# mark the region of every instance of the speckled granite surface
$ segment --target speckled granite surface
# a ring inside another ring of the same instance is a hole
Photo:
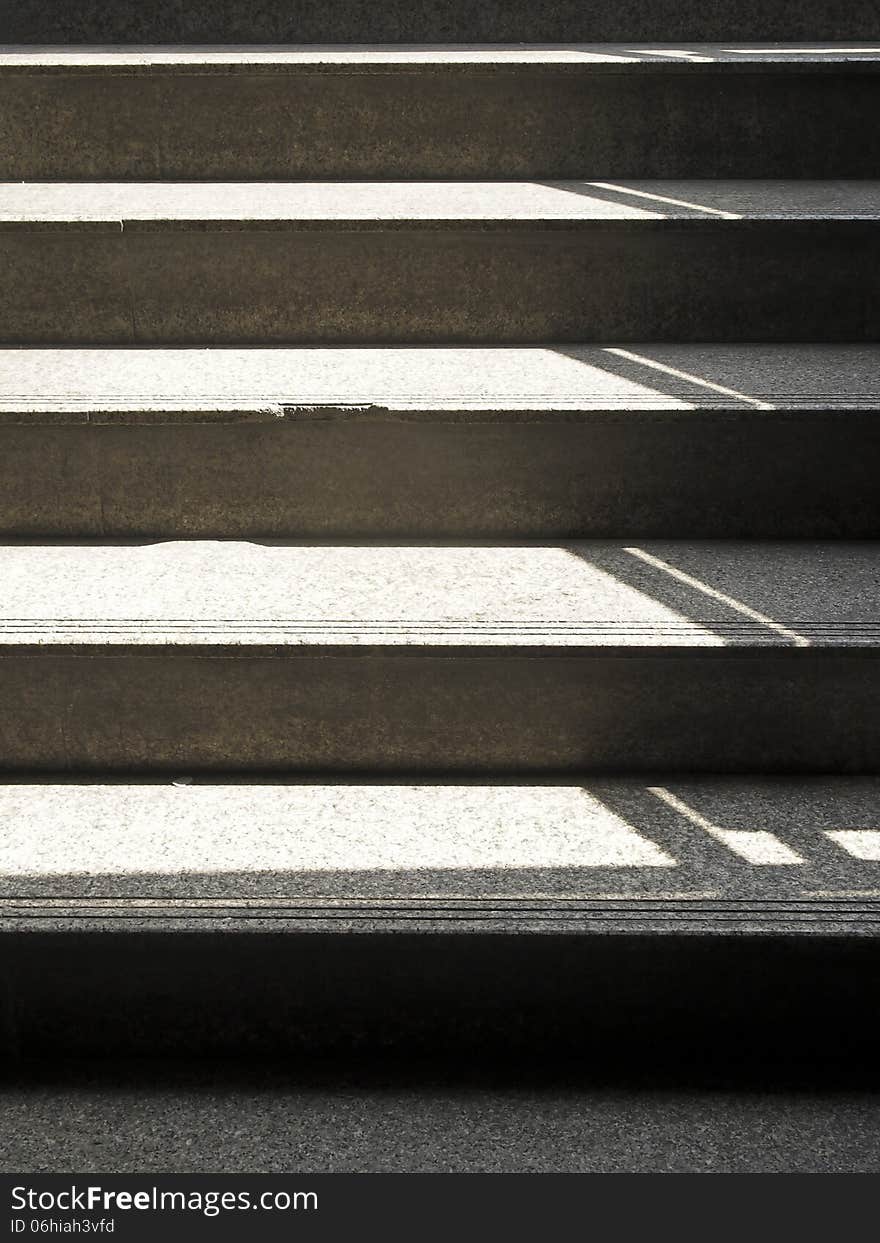
[[[251,222],[334,226],[338,222],[374,222],[390,228],[399,223],[523,222],[535,225],[548,222],[671,220],[708,218],[717,220],[880,220],[880,181],[654,181],[604,183],[579,181],[544,184],[533,182],[460,183],[403,181],[395,183],[206,183],[5,183],[0,186],[0,229],[37,228],[40,224],[100,226],[117,231],[214,220],[246,230]]]
[[[329,6],[321,0],[267,0],[258,7],[235,0],[215,0],[198,8],[182,0],[145,0],[108,6],[98,0],[23,0],[3,12],[0,37],[9,42],[41,43],[276,42],[474,42],[618,40],[705,40],[880,39],[880,21],[875,0],[814,0],[796,5],[768,6],[758,0],[634,0],[613,7],[595,0],[558,0],[552,5],[535,6],[522,0],[498,0],[476,7],[467,0],[419,0],[366,6],[359,0],[340,0]]]
[[[878,642],[878,545],[872,542],[760,543],[729,541],[657,541],[631,545],[618,541],[436,545],[251,543],[238,541],[174,541],[139,545],[6,544],[0,547],[0,642],[6,646],[87,645],[130,646],[365,646],[577,648],[732,646],[824,647],[873,646]]]
[[[626,536],[870,537],[880,535],[875,499],[880,437],[880,348],[870,345],[635,345],[630,346],[309,348],[0,349],[0,532],[14,537],[215,536],[229,538],[480,538]]]
[[[78,772],[492,773],[631,772],[874,772],[880,727],[876,552],[874,543],[625,542],[361,545],[181,541],[137,544],[7,544],[0,549],[3,576],[0,740],[5,771]]]
[[[458,413],[502,420],[512,414],[678,411],[875,410],[880,406],[880,345],[672,345],[637,343],[625,346],[507,347],[344,347],[136,349],[0,349],[0,420],[14,421],[15,414],[28,415],[26,423],[99,421],[102,413],[115,415],[113,421],[175,421],[173,415],[223,413],[233,419],[377,419],[432,412],[450,419]]]
[[[4,899],[60,895],[108,900],[144,897],[269,902],[274,898],[374,899],[579,897],[649,899],[809,899],[880,897],[880,778],[800,779],[598,780],[576,785],[393,784],[214,783],[181,778],[176,781],[102,784],[0,783],[0,894]]]
[[[150,46],[0,46],[0,72],[14,70],[34,73],[81,70],[87,72],[181,67],[206,72],[284,71],[318,67],[368,71],[394,66],[450,68],[472,65],[491,72],[509,66],[536,68],[568,66],[592,69],[650,66],[652,71],[670,64],[675,70],[709,64],[753,71],[763,65],[772,65],[775,71],[789,64],[799,73],[805,68],[871,66],[880,64],[880,42],[849,40],[835,44],[773,43],[629,43],[547,45],[529,43],[473,45],[466,44],[304,45],[175,46],[157,44]]]
[[[867,342],[876,338],[878,303],[873,274],[880,245],[877,183],[662,182],[628,183],[382,183],[237,185],[92,183],[7,183],[0,191],[0,256],[9,276],[0,292],[0,338],[8,344],[215,345],[508,344],[666,342]]]
[[[555,44],[346,47],[250,47],[32,48],[0,47],[0,105],[5,120],[0,150],[0,181],[59,180],[334,180],[637,178],[874,177],[880,161],[877,135],[860,120],[878,110],[880,54],[876,45]]]
[[[532,1085],[521,1067],[505,1080],[495,1072],[457,1082],[439,1067],[416,1074],[327,1071],[293,1076],[269,1071],[150,1066],[125,1074],[106,1064],[72,1070],[68,1079],[0,1087],[4,1124],[0,1141],[0,1168],[8,1172],[305,1172],[877,1172],[880,1167],[880,1095],[871,1087],[778,1087],[766,1082],[750,1087],[614,1086],[578,1081]]]

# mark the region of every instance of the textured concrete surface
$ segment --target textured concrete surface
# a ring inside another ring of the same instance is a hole
[[[0,751],[4,767],[58,771],[241,770],[507,773],[553,771],[876,771],[880,730],[876,549],[872,544],[596,543],[515,546],[353,547],[192,542],[135,546],[7,545],[2,551],[5,620],[0,668]]]
[[[880,164],[880,138],[861,122],[880,105],[880,54],[876,47],[722,46],[500,46],[399,49],[0,49],[0,180],[87,179],[491,178],[640,177],[872,177]]]
[[[113,412],[113,421],[175,422],[175,416],[223,412],[230,419],[354,420],[438,413],[506,420],[513,411],[519,416],[587,412],[592,418],[604,412],[700,411],[876,411],[880,405],[880,347],[848,345],[661,344],[643,342],[622,348],[580,344],[557,348],[425,347],[357,348],[21,349],[0,350],[0,421],[14,422],[20,413],[27,424],[98,421],[103,412]]]
[[[540,942],[543,956],[548,940],[568,939],[578,949],[595,944],[602,955],[614,954],[618,944],[666,942],[720,945],[723,952],[730,937],[793,944],[805,950],[834,944],[863,947],[876,958],[880,924],[880,896],[788,896],[784,889],[768,897],[704,898],[698,895],[558,898],[554,895],[482,896],[282,898],[250,895],[231,898],[32,896],[0,899],[0,934],[10,959],[8,985],[16,1056],[27,1055],[28,1018],[20,1029],[17,1016],[19,992],[28,999],[22,1013],[41,1015],[54,1005],[76,1009],[81,1005],[64,986],[60,1000],[42,995],[52,990],[58,946],[71,953],[71,980],[78,978],[93,944],[103,936],[115,939],[97,954],[109,958],[109,979],[102,1004],[113,1005],[114,975],[130,945],[159,945],[155,957],[169,978],[167,994],[186,987],[188,976],[202,972],[205,956],[222,964],[226,947],[239,943],[267,960],[257,972],[271,978],[267,993],[284,988],[297,956],[305,952],[343,954],[349,970],[365,954],[381,954],[367,969],[382,978],[401,938],[435,945],[485,938],[497,943],[503,957]],[[230,1005],[229,985],[215,971],[211,1004]],[[265,1019],[235,1019],[238,1032],[259,1031]],[[322,1039],[344,1043],[352,1033],[331,1034],[319,1016],[314,1027],[323,1027]],[[415,1007],[401,1024],[400,1037],[414,1018],[418,1028],[427,1020]],[[19,980],[21,966],[47,976],[33,984]],[[129,998],[147,1019],[149,1001]],[[463,987],[465,1009],[480,1003]],[[456,975],[471,971],[466,961],[456,961]],[[344,944],[350,937],[362,943],[353,948]],[[393,1034],[393,1012],[384,1030]],[[37,966],[29,959],[35,945]]]
[[[462,182],[266,183],[257,187],[244,183],[6,183],[0,186],[0,223],[6,231],[27,230],[43,224],[62,225],[67,229],[105,225],[108,232],[156,230],[182,223],[224,222],[227,228],[246,230],[251,222],[326,226],[332,229],[337,221],[392,228],[397,224],[465,224],[473,222],[567,222],[718,219],[760,221],[824,221],[829,219],[876,221],[880,218],[880,180],[828,181],[718,181],[642,180],[616,183],[577,181],[549,184],[534,182]]]
[[[493,538],[578,537],[877,537],[880,533],[876,480],[880,464],[880,386],[876,346],[660,346],[639,344],[632,347],[307,349],[9,349],[0,351],[0,530],[7,537]]]
[[[675,771],[713,772],[876,773],[880,746],[880,668],[875,647],[814,651],[768,645],[751,648],[603,649],[488,647],[463,655],[446,646],[425,649],[318,647],[265,648],[168,646],[91,649],[68,642],[62,650],[23,644],[7,648],[0,663],[0,738],[3,771],[107,773],[246,772],[393,774],[520,774]]]
[[[871,647],[878,641],[878,546],[870,542],[805,544],[669,541],[630,546],[614,541],[511,545],[316,545],[198,541],[134,545],[7,545],[0,547],[0,643],[6,648],[106,645],[122,649],[141,646],[291,648],[305,647],[528,648],[829,647]]]
[[[613,900],[788,901],[847,898],[853,903],[880,896],[880,779],[693,779],[659,778],[656,785],[626,779],[592,781],[585,785],[366,785],[153,783],[103,784],[0,784],[0,895],[9,900],[86,897],[111,902],[127,898],[226,899],[268,904],[274,899],[381,899],[586,897]]]
[[[538,8],[521,0],[499,0],[476,8],[466,0],[420,1],[365,8],[359,0],[339,0],[330,7],[315,0],[268,0],[257,9],[238,0],[215,0],[197,10],[180,0],[148,0],[114,5],[111,10],[93,0],[23,0],[2,13],[0,37],[9,43],[232,43],[511,42],[549,42],[643,40],[827,40],[880,39],[880,16],[873,0],[813,0],[793,6],[769,6],[756,0],[635,0],[624,7],[610,7],[596,0],[565,0]]]
[[[350,937],[392,955],[401,937],[439,943],[487,937],[515,958],[518,947],[565,937],[577,946],[596,944],[613,955],[617,942],[721,943],[736,937],[810,946],[836,944],[865,947],[874,956],[880,934],[880,895],[790,895],[784,888],[764,897],[708,898],[695,894],[561,898],[554,895],[358,897],[291,898],[255,895],[224,897],[31,896],[0,899],[0,929],[10,960],[11,1032],[17,1032],[17,979],[22,962],[47,979],[22,985],[24,995],[39,995],[37,1013],[55,1002],[40,994],[52,987],[53,964],[31,965],[29,955],[35,944],[38,957],[63,944],[76,964],[71,979],[81,976],[81,954],[88,958],[95,940],[110,934],[116,939],[97,953],[109,955],[111,976],[131,944],[159,944],[156,959],[166,973],[201,973],[205,956],[222,963],[228,944],[250,944],[257,955],[267,955],[271,988],[284,987],[291,959],[310,947],[318,954]],[[781,856],[787,849],[763,834],[754,845],[755,854]],[[229,1005],[228,988],[213,996],[213,1004]],[[102,1004],[112,1005],[115,985],[111,980]],[[371,967],[381,977],[390,967],[384,959]],[[333,1035],[324,1028],[323,1038],[346,1041],[350,1033]],[[16,1053],[26,1055],[26,1045],[16,1037]],[[64,1005],[80,1006],[65,990]],[[254,1015],[253,1030],[258,1032],[264,1020]],[[470,971],[469,964],[458,962],[455,972]],[[168,991],[181,987],[176,975]],[[247,1030],[246,1021],[238,1023],[238,1032]],[[362,945],[351,951],[358,960]]]
[[[570,44],[561,46],[523,43],[482,45],[457,44],[389,45],[314,45],[166,46],[0,46],[0,70],[32,74],[103,70],[117,72],[183,67],[205,73],[237,74],[259,69],[269,73],[298,70],[383,72],[389,68],[435,66],[453,70],[458,66],[476,66],[494,72],[524,65],[538,69],[568,66],[593,70],[669,65],[677,71],[706,64],[722,64],[750,72],[761,65],[792,66],[796,72],[825,66],[873,69],[880,65],[880,45],[849,40],[835,44],[734,43],[616,44]]]
[[[586,196],[554,186],[508,187],[496,194],[462,186],[396,198],[389,188],[330,194],[334,219],[279,219],[279,210],[320,213],[329,196],[300,186],[274,191],[253,208],[242,201],[252,191],[238,186],[239,207],[251,219],[197,220],[190,213],[231,215],[235,202],[214,188],[107,186],[99,193],[50,185],[4,193],[8,218],[0,224],[0,258],[8,275],[0,294],[0,341],[24,344],[541,344],[570,341],[869,341],[880,331],[875,273],[880,260],[875,191],[819,191],[737,194],[706,188],[693,208],[592,187]],[[157,216],[121,221],[141,192]],[[421,219],[367,217],[382,208],[421,211]],[[452,222],[435,215],[442,203],[462,218]],[[522,214],[490,222],[500,209]],[[773,211],[803,214],[770,218]],[[181,217],[162,222],[173,208]],[[730,218],[749,211],[756,219]]]
[[[482,1083],[443,1077],[443,1070],[383,1077],[348,1071],[295,1077],[271,1070],[245,1072],[239,1067],[144,1066],[139,1072],[104,1065],[69,1069],[66,1077],[6,1085],[0,1092],[5,1125],[0,1143],[0,1167],[6,1172],[49,1173],[83,1170],[99,1173],[194,1172],[877,1172],[880,1167],[880,1097],[873,1088],[777,1087],[618,1086],[577,1082],[538,1085],[499,1081],[497,1074]]]

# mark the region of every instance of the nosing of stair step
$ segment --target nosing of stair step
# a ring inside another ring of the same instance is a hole
[[[184,345],[189,344],[528,344],[605,342],[867,342],[876,338],[879,304],[874,274],[880,261],[880,182],[643,182],[633,183],[355,183],[236,185],[29,184],[0,186],[0,249],[10,277],[0,292],[0,340],[10,344]]]
[[[880,64],[880,43],[855,41],[837,45],[799,43],[793,44],[749,42],[652,44],[496,44],[481,47],[456,44],[317,45],[309,44],[186,46],[99,46],[7,45],[0,47],[0,69],[5,73],[47,75],[72,73],[153,71],[160,67],[197,73],[292,72],[311,68],[318,72],[381,72],[426,66],[454,70],[466,67],[494,73],[525,65],[555,71],[560,67],[593,71],[697,72],[720,63],[731,71],[753,72],[763,66],[795,72],[852,69],[875,72]]]
[[[498,347],[0,349],[0,534],[4,538],[120,538],[509,539],[607,537],[871,538],[877,536],[876,483],[880,451],[880,350],[877,346],[635,345],[616,346]]]
[[[451,772],[698,771],[870,772],[880,707],[875,543],[589,542],[562,544],[360,545],[192,541],[137,545],[7,545],[1,550],[5,590],[0,672],[4,705],[2,752],[6,771],[167,771],[188,764],[201,771]]]

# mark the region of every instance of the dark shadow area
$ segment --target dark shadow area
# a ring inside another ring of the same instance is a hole
[[[528,41],[565,45],[589,40],[633,43],[705,40],[711,43],[741,43],[752,38],[760,41],[874,40],[877,36],[876,15],[871,6],[851,6],[843,19],[840,5],[814,0],[795,6],[766,6],[751,0],[728,0],[723,4],[694,0],[641,0],[622,6],[610,6],[590,0],[560,0],[551,6],[525,6],[521,0],[502,0],[481,7],[459,0],[439,4],[434,0],[377,8],[357,0],[342,0],[330,7],[315,0],[268,0],[259,6],[242,6],[239,0],[217,0],[209,6],[194,6],[160,0],[142,0],[137,4],[120,3],[103,9],[86,0],[20,0],[3,10],[0,37],[7,43],[43,44],[270,43],[498,43]]]
[[[433,1066],[441,1076],[495,1063],[501,1077],[526,1071],[602,1083],[658,1076],[685,1082],[764,1079],[780,1066],[792,1077],[823,1073],[833,1082],[859,1067],[877,1081],[875,1028],[880,1014],[880,953],[876,939],[850,936],[687,935],[445,934],[304,935],[104,932],[29,933],[16,939],[14,972],[10,971],[11,934],[3,935],[7,995],[16,1001],[4,1022],[6,1072],[11,1077],[56,1055],[70,1065],[81,1059],[266,1059],[296,1075],[316,1064],[349,1069]]]
[[[484,1053],[448,1050],[446,1057],[399,1050],[360,1050],[352,1054],[304,1053],[288,1058],[140,1056],[99,1059],[84,1057],[24,1058],[0,1070],[0,1092],[17,1087],[65,1088],[80,1093],[133,1089],[146,1100],[167,1090],[191,1091],[204,1097],[229,1088],[250,1089],[260,1096],[297,1088],[316,1091],[396,1089],[420,1091],[434,1087],[458,1088],[470,1093],[487,1091],[632,1088],[660,1092],[670,1089],[757,1091],[761,1093],[829,1091],[833,1093],[858,1088],[876,1096],[880,1111],[880,1071],[870,1059],[833,1061],[794,1058],[738,1061],[712,1057],[676,1059],[673,1055],[618,1058],[610,1047],[599,1062],[588,1062],[575,1051],[544,1059],[521,1050],[506,1056],[495,1046]]]
[[[481,907],[487,907],[486,922],[500,924],[528,917],[531,902],[557,913],[571,909],[573,921],[579,916],[575,901],[628,899],[637,907],[639,900],[692,899],[750,901],[808,899],[816,895],[880,897],[880,860],[856,859],[817,833],[805,841],[796,831],[785,837],[773,831],[773,840],[803,858],[779,863],[753,861],[680,818],[674,830],[663,814],[646,805],[642,810],[654,839],[679,852],[677,866],[553,867],[379,869],[295,871],[144,872],[0,876],[0,903],[53,901],[98,922],[103,917],[98,902],[123,904],[134,899],[176,905],[157,912],[163,923],[196,919],[222,927],[229,918],[273,919],[308,911],[310,904],[333,903],[332,910],[341,915],[347,909],[363,921],[411,917],[412,922],[454,922],[459,907],[444,911],[444,900],[473,903],[464,911],[479,920]],[[128,910],[123,907],[107,913],[107,919],[150,919],[150,909]],[[393,904],[386,914],[381,909],[385,902]],[[739,832],[767,832],[743,827]]]

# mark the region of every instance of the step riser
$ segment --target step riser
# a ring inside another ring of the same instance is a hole
[[[331,647],[309,652],[294,648],[277,657],[244,653],[240,648],[206,649],[196,658],[159,647],[129,655],[123,646],[117,656],[90,656],[86,647],[65,656],[8,650],[0,666],[0,752],[3,771],[66,772],[458,772],[465,774],[614,771],[871,773],[880,763],[880,663],[870,651],[840,654],[783,649],[764,655],[755,649],[682,656],[667,652],[596,655],[526,654],[502,648],[461,657],[455,648],[370,652]]]
[[[149,180],[540,178],[872,178],[880,165],[880,131],[864,125],[864,117],[880,114],[880,74],[866,73],[709,71],[616,73],[576,72],[569,67],[540,73],[454,71],[260,73],[10,74],[0,79],[0,180],[82,179]]]
[[[636,1074],[660,1059],[685,1059],[692,1070],[728,1055],[732,1065],[781,1059],[788,1067],[809,1056],[840,1067],[856,1056],[874,1056],[880,1005],[880,960],[875,941],[834,938],[409,935],[274,935],[263,933],[83,933],[71,928],[64,933],[6,932],[0,940],[3,956],[2,1049],[7,1060],[41,1055],[361,1051],[481,1052],[488,1057],[566,1048],[580,1055],[590,1048],[605,1066],[618,1058]]]
[[[344,222],[312,228],[240,226],[227,230],[187,224],[151,231],[156,226],[44,226],[0,233],[0,264],[6,272],[0,296],[0,340],[9,344],[368,343],[544,343],[558,341],[863,341],[880,339],[880,301],[875,274],[880,267],[880,226],[862,221],[720,221],[704,216],[693,220],[586,223],[576,228],[513,225],[355,227]]]
[[[419,0],[402,5],[365,5],[362,0],[268,0],[257,7],[237,0],[213,0],[201,6],[170,4],[165,0],[124,0],[109,6],[95,6],[92,0],[21,0],[5,7],[0,22],[0,37],[5,41],[37,44],[88,43],[366,43],[537,42],[560,43],[605,41],[798,40],[871,40],[880,37],[880,14],[875,0],[804,0],[797,4],[767,4],[760,0],[636,0],[624,6],[607,4],[602,0],[559,0],[551,5],[535,5],[525,0],[496,0],[494,4],[474,5],[471,0]]]
[[[334,419],[202,424],[128,425],[0,425],[0,532],[4,537],[287,538],[722,538],[878,538],[880,511],[877,500],[880,429],[875,413],[857,412],[776,415],[767,412],[642,415],[541,416],[538,421],[470,422],[421,411],[409,421]]]

